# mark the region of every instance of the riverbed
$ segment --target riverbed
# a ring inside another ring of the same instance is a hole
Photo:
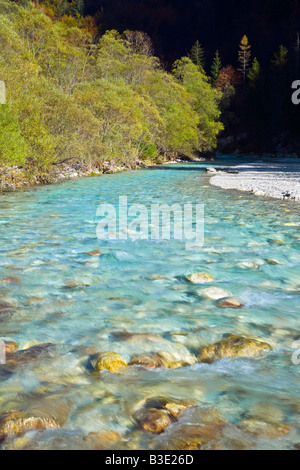
[[[210,186],[205,163],[175,165],[82,179],[0,196],[1,275],[0,280],[1,303],[8,306],[0,316],[0,337],[15,341],[21,351],[45,343],[54,345],[49,352],[34,359],[0,367],[0,413],[25,413],[27,417],[47,414],[49,420],[56,414],[59,426],[43,430],[32,430],[25,435],[10,435],[2,444],[2,448],[40,449],[91,448],[136,449],[177,448],[175,436],[180,434],[180,422],[175,422],[160,436],[139,428],[134,415],[146,399],[159,396],[175,400],[192,400],[196,411],[184,415],[182,423],[190,429],[201,424],[203,409],[218,417],[215,431],[205,444],[206,448],[226,448],[291,449],[300,443],[300,407],[299,388],[300,366],[295,360],[300,333],[299,301],[300,289],[300,259],[299,202],[266,199]],[[128,196],[128,204],[205,204],[205,242],[202,248],[187,250],[184,240],[97,240],[97,208],[104,203],[117,205],[120,196]],[[117,373],[94,373],[88,367],[90,355],[110,350],[121,355],[128,364],[135,354],[166,352],[181,358],[198,355],[200,349],[231,334],[259,338],[272,346],[270,352],[254,358],[226,358],[210,364],[197,363],[176,368],[125,367]],[[244,307],[238,309],[221,309],[215,300],[202,295],[200,290],[212,286],[224,289],[239,299]],[[189,283],[185,276],[204,271],[216,279],[207,286]]]

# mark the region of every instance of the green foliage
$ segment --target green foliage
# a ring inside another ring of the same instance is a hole
[[[69,161],[80,162],[114,162],[133,167],[139,159],[152,160],[159,156],[191,155],[200,150],[211,148],[216,144],[216,137],[221,127],[218,121],[217,92],[213,90],[203,72],[188,59],[177,63],[175,76],[164,71],[157,58],[152,56],[152,45],[149,37],[143,33],[126,31],[122,36],[116,31],[107,31],[96,44],[93,35],[82,21],[80,14],[84,5],[81,0],[66,4],[63,0],[47,0],[43,4],[46,11],[31,4],[26,7],[5,0],[0,3],[0,48],[0,77],[7,85],[8,104],[0,107],[0,163],[4,165],[18,164],[34,174],[42,174],[51,165]],[[73,8],[73,18],[66,6]]]
[[[195,44],[192,47],[190,53],[190,58],[194,64],[198,67],[203,70],[205,70],[206,61],[205,56],[205,51],[201,44],[200,44],[198,40],[197,40]]]
[[[205,151],[210,150],[215,147],[218,134],[223,128],[222,124],[219,122],[220,112],[218,104],[222,95],[216,90],[212,88],[205,74],[194,65],[191,60],[187,58],[183,58],[174,64],[174,73],[180,80],[186,90],[190,95],[192,100],[191,103],[192,107],[198,116],[198,148]]]
[[[274,54],[274,56],[272,60],[272,65],[274,68],[275,69],[281,70],[287,65],[288,59],[288,49],[282,45],[280,45],[278,49]]]
[[[215,86],[215,85],[218,80],[222,68],[222,64],[220,56],[218,51],[216,51],[213,61],[211,71],[211,81],[213,86]]]
[[[9,105],[0,105],[0,120],[1,124],[0,129],[0,164],[4,165],[8,164],[13,165],[22,165],[25,163],[25,159],[28,154],[29,147],[27,145],[22,135],[19,123]]]
[[[255,88],[261,76],[261,68],[257,58],[254,58],[252,65],[248,73],[249,85],[249,87],[254,88]]]

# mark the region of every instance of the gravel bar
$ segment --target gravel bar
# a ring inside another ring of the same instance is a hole
[[[250,192],[258,196],[263,196],[280,199],[300,200],[300,158],[295,159],[290,159],[279,162],[269,161],[260,161],[228,167],[227,171],[219,171],[213,168],[209,169],[209,173],[216,174],[210,180],[210,184],[225,189],[232,189]],[[233,170],[238,170],[236,174],[226,173]]]

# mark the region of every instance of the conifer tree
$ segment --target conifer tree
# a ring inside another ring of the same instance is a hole
[[[205,53],[204,49],[197,39],[190,52],[190,57],[193,63],[200,68],[204,70],[205,70],[206,61],[205,58]]]
[[[244,92],[246,89],[246,80],[249,69],[251,57],[251,47],[249,43],[248,36],[244,35],[240,43],[238,55],[238,59],[240,66],[239,71],[242,72],[243,76],[244,86]]]
[[[277,69],[278,71],[282,71],[285,67],[287,65],[288,59],[288,49],[282,45],[280,45],[278,49],[274,54],[274,56],[271,62],[274,69]]]
[[[219,53],[220,52],[216,51],[212,66],[211,71],[211,78],[212,84],[214,87],[220,75],[221,70],[222,68],[222,64]]]
[[[249,85],[249,87],[254,88],[256,88],[258,80],[260,79],[261,71],[261,67],[256,57],[255,57],[253,61],[250,69],[248,73]]]

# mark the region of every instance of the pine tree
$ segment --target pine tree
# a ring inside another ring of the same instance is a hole
[[[257,59],[258,58],[254,58],[253,62],[250,69],[248,73],[249,85],[249,87],[254,88],[256,88],[258,80],[260,79],[261,71],[261,67]]]
[[[249,69],[251,57],[251,47],[249,43],[248,36],[244,35],[240,43],[238,55],[238,60],[240,64],[240,66],[239,71],[242,72],[243,76],[244,84],[244,92],[246,89],[246,80]]]
[[[205,58],[205,51],[201,44],[200,44],[198,40],[197,40],[195,44],[193,46],[190,52],[190,57],[193,63],[200,68],[204,70],[205,70],[206,61]]]
[[[219,53],[220,52],[216,51],[212,66],[211,71],[211,78],[212,84],[214,87],[220,75],[221,70],[222,68],[222,64]]]
[[[278,50],[274,53],[274,56],[271,62],[274,69],[277,69],[278,71],[282,71],[285,67],[287,65],[288,59],[288,49],[282,45],[280,45]]]

